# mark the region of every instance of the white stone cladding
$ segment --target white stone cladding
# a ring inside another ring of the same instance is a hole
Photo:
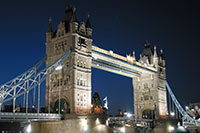
[[[141,74],[140,77],[136,77],[132,79],[134,91],[134,108],[135,116],[138,118],[142,118],[142,114],[144,110],[150,110],[154,111],[155,115],[155,119],[157,119],[166,118],[167,110],[167,105],[166,88],[165,61],[162,57],[162,55],[158,57],[156,52],[156,48],[154,48],[154,54],[150,53],[149,56],[147,51],[151,50],[149,45],[149,48],[146,44],[147,47],[145,52],[143,52],[143,57],[142,54],[139,61],[144,64],[148,66],[149,65],[154,66],[157,70],[158,74]],[[150,60],[148,60],[148,55],[149,57],[150,55]]]
[[[91,111],[91,63],[92,59],[91,52],[92,38],[91,40],[92,28],[86,28],[84,22],[79,23],[73,18],[75,14],[74,10],[69,8],[65,13],[67,17],[65,21],[63,19],[58,26],[57,31],[54,32],[52,31],[46,33],[46,54],[47,58],[46,65],[47,67],[53,63],[62,56],[70,49],[71,51],[70,55],[67,58],[62,65],[62,70],[57,71],[47,78],[46,83],[46,96],[45,98],[46,108],[49,108],[49,102],[50,104],[51,110],[55,111],[55,103],[59,98],[59,88],[60,90],[60,99],[65,99],[69,105],[70,109],[70,113],[85,114],[89,114]],[[68,18],[71,21],[67,21]]]

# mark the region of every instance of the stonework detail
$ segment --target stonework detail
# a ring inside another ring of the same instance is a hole
[[[54,112],[82,114],[87,114],[91,113],[91,83],[92,49],[112,57],[119,60],[128,61],[128,63],[136,65],[135,70],[140,77],[133,77],[134,95],[134,110],[136,117],[141,118],[145,118],[150,113],[152,118],[158,119],[166,117],[167,111],[166,86],[165,61],[163,57],[163,51],[161,50],[159,57],[157,54],[156,47],[152,50],[149,42],[145,43],[144,50],[140,56],[139,61],[136,61],[135,52],[133,52],[133,57],[130,56],[124,57],[109,51],[92,46],[92,30],[91,25],[89,19],[89,14],[86,22],[79,22],[76,17],[75,10],[70,6],[65,12],[64,17],[58,25],[56,30],[54,31],[52,27],[52,21],[50,18],[48,29],[46,35],[46,54],[47,58],[46,65],[47,67],[64,55],[66,51],[71,50],[70,54],[67,58],[62,65],[62,69],[55,72],[49,76],[46,80],[46,97],[45,95],[46,107],[50,112]],[[141,67],[145,69],[148,68],[148,71],[157,71],[157,73],[146,73],[140,69]],[[109,58],[105,58],[110,62],[114,61]],[[126,65],[126,67],[130,67],[130,65]],[[57,105],[59,100],[59,106]]]
[[[156,51],[156,47],[154,47],[154,52],[151,48],[150,43],[147,42],[144,47],[144,51],[143,52],[140,56],[139,62],[140,62],[147,66],[152,66],[156,68],[158,73],[156,74],[140,74],[140,77],[137,77],[133,78],[134,94],[134,111],[137,118],[147,118],[147,114],[144,114],[144,111],[147,110],[151,111],[151,115],[150,118],[158,119],[162,118],[166,118],[167,110],[166,86],[165,63],[165,59],[164,61],[163,56],[162,49],[160,55],[161,56],[158,56]]]
[[[62,65],[62,69],[55,72],[47,78],[46,83],[46,95],[45,99],[46,103],[46,107],[50,110],[54,112],[58,112],[58,107],[54,104],[60,99],[65,99],[66,103],[60,103],[63,104],[61,112],[66,112],[66,104],[70,109],[70,113],[74,113],[87,114],[91,112],[91,62],[92,58],[91,56],[92,34],[92,30],[90,22],[88,16],[86,24],[78,21],[75,14],[75,10],[70,6],[65,12],[65,14],[61,22],[57,25],[57,30],[53,31],[51,19],[50,18],[48,29],[46,35],[46,54],[47,58],[46,65],[47,67],[53,63],[58,59],[64,55],[66,51],[71,50],[71,54],[69,56]],[[50,103],[50,108],[48,107]]]

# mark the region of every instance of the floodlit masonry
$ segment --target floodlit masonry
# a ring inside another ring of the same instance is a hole
[[[144,49],[138,61],[136,60],[134,51],[132,58],[130,55],[126,57],[117,54],[112,51],[105,50],[92,45],[92,29],[88,15],[87,22],[79,22],[76,16],[75,11],[72,7],[68,7],[61,22],[57,25],[57,30],[53,30],[52,25],[52,21],[50,18],[48,29],[46,35],[46,52],[47,58],[46,65],[48,66],[53,63],[64,54],[67,50],[71,49],[72,52],[62,65],[62,69],[58,70],[48,77],[46,81],[46,105],[49,111],[72,113],[83,114],[87,114],[91,113],[91,67],[93,67],[129,77],[133,79],[134,97],[134,108],[136,117],[141,118],[148,118],[153,117],[157,119],[166,118],[167,110],[166,87],[165,62],[162,50],[158,57],[155,46],[154,50],[152,50],[149,42],[146,42]]]

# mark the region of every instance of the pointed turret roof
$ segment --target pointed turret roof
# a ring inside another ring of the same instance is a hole
[[[146,41],[145,46],[144,44],[144,49],[142,53],[142,57],[145,56],[146,56],[150,57],[152,54],[153,53],[151,48],[150,45],[149,41]]]
[[[144,46],[144,49],[141,55],[143,58],[147,58],[149,63],[152,63],[151,60],[152,62],[151,58],[153,54],[153,52],[150,45],[149,41],[147,40]]]
[[[50,16],[49,20],[49,24],[48,27],[47,32],[53,32],[52,23],[52,18]]]
[[[78,22],[75,14],[75,8],[74,8],[70,5],[69,5],[65,12],[65,14],[62,20],[62,22],[68,22],[66,23],[73,22]]]
[[[89,18],[90,16],[88,13],[86,24],[86,28],[92,28],[91,25]]]
[[[160,56],[159,57],[163,60],[164,59],[163,56],[163,49],[161,49],[160,52]]]
[[[154,46],[154,57],[157,57],[157,53],[156,46]]]

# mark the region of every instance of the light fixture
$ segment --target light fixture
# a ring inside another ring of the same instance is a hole
[[[55,69],[57,71],[62,69],[62,65],[58,65]]]
[[[170,113],[171,116],[175,116],[175,113],[173,112]]]
[[[127,113],[127,116],[129,119],[132,115],[133,114]]]
[[[111,50],[109,51],[112,56],[113,52],[113,51]]]

